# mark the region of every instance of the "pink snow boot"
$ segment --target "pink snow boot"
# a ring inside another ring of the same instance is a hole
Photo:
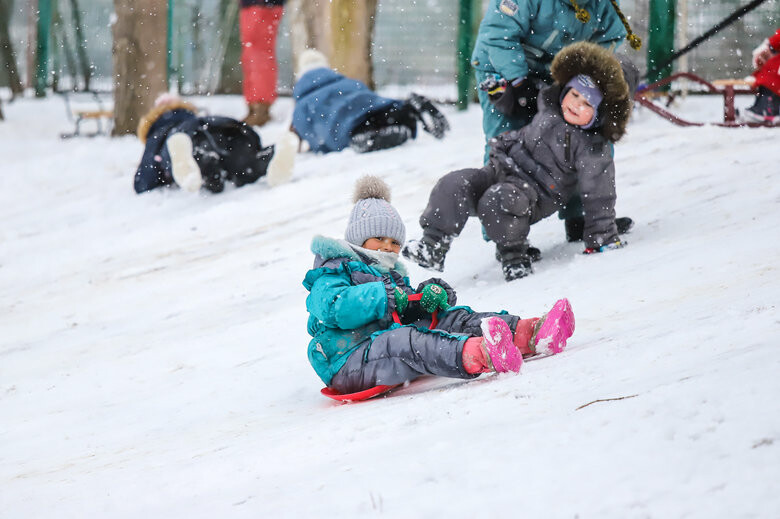
[[[573,334],[575,327],[575,321],[571,306],[568,300],[564,298],[557,301],[553,306],[550,311],[541,318],[537,324],[537,330],[531,341],[534,346],[537,353],[542,353],[557,354],[563,351],[566,345],[567,339]]]
[[[481,327],[483,334],[485,348],[493,369],[500,373],[510,371],[517,373],[520,369],[523,362],[521,351],[515,345],[513,341],[513,335],[509,326],[506,322],[498,317],[490,317],[482,320]]]

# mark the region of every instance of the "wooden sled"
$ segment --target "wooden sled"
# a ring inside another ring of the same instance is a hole
[[[752,84],[744,80],[717,80],[710,82],[694,74],[686,72],[680,72],[664,78],[649,85],[635,94],[634,101],[678,126],[703,126],[708,124],[725,127],[776,127],[780,125],[760,122],[745,122],[737,120],[734,102],[735,96],[748,94],[755,95],[756,90]],[[685,120],[668,110],[677,93],[662,93],[657,90],[679,79],[687,79],[704,87],[703,93],[709,95],[722,95],[724,101],[723,122],[703,123]],[[663,96],[667,97],[666,106],[661,106],[657,100]]]

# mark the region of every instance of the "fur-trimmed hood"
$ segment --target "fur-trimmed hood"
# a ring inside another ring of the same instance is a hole
[[[359,255],[349,243],[345,240],[336,239],[318,235],[312,239],[311,250],[321,261],[323,265],[330,260],[337,259],[342,259],[346,261],[355,261],[367,264],[378,271],[383,274],[387,274],[388,270],[379,264],[373,263],[369,264],[367,262],[371,259]],[[392,269],[405,277],[408,275],[404,264],[398,260]],[[315,264],[315,268],[322,266]]]
[[[187,110],[197,115],[197,108],[192,104],[181,99],[177,99],[154,107],[141,117],[137,129],[137,135],[141,142],[145,143],[149,131],[154,123],[166,112],[178,109]]]
[[[613,142],[618,141],[625,133],[632,105],[629,93],[629,87],[624,77],[623,70],[620,63],[613,53],[595,44],[587,42],[578,42],[563,48],[555,57],[551,66],[551,76],[557,84],[563,86],[577,74],[586,74],[594,80],[604,97],[598,109],[598,115],[600,123],[600,131],[604,137]]]

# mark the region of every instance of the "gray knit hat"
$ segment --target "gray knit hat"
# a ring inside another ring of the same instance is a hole
[[[374,237],[389,237],[395,239],[402,245],[405,241],[405,226],[398,212],[390,203],[390,189],[384,181],[374,176],[363,176],[356,183],[353,198],[355,205],[350,215],[345,234],[346,241],[357,246],[362,246],[367,239]]]

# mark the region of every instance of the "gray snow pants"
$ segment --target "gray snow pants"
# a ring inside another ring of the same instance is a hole
[[[545,210],[540,206],[538,194],[530,185],[500,179],[492,167],[489,165],[482,168],[471,168],[454,171],[440,178],[430,194],[429,201],[419,220],[424,232],[437,241],[444,236],[457,236],[462,230],[470,216],[478,216],[488,237],[495,242],[499,250],[525,251],[531,224],[535,223],[555,210],[553,205]]]
[[[465,307],[456,307],[446,312],[441,312],[436,330],[429,330],[430,319],[420,320],[408,325],[386,331],[365,343],[349,356],[345,364],[333,377],[329,386],[342,393],[350,393],[364,390],[377,385],[394,385],[403,383],[427,374],[453,378],[470,379],[478,376],[465,372],[462,362],[462,352],[465,341],[470,337],[482,335],[480,325],[483,318],[497,316],[507,322],[512,330],[516,328],[519,317],[506,313],[485,312],[479,314]]]

